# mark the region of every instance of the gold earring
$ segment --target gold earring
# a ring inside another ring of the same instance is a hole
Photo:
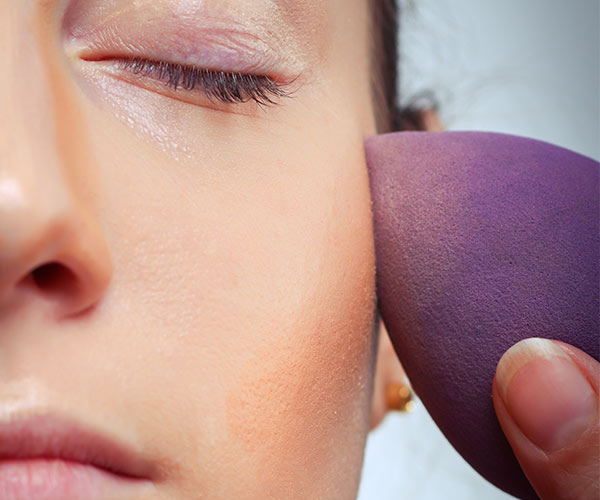
[[[394,410],[402,412],[411,412],[414,410],[415,404],[413,400],[413,394],[412,390],[408,385],[400,383],[389,383],[386,388],[386,402],[388,410]]]

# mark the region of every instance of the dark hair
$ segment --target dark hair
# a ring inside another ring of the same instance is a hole
[[[371,64],[371,88],[374,103],[376,128],[378,133],[382,133],[396,130],[397,126],[396,114],[399,106],[398,97],[398,48],[399,12],[397,0],[368,0],[370,4],[369,9],[371,14],[370,18]]]
[[[429,109],[437,110],[438,104],[434,93],[427,91],[422,92],[414,97],[408,104],[401,105],[399,93],[399,31],[401,10],[397,0],[368,0],[370,4],[371,76],[371,88],[373,97],[377,134],[399,130],[423,130],[425,126],[425,111]],[[423,100],[428,104],[423,106]]]

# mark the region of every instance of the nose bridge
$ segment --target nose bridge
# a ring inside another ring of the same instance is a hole
[[[0,2],[0,50],[0,65],[6,77],[0,79],[0,109],[3,115],[0,121],[0,302],[14,291],[14,285],[41,265],[59,263],[76,279],[70,279],[69,308],[90,305],[107,282],[110,272],[110,262],[106,243],[91,210],[93,201],[94,168],[91,154],[87,146],[85,124],[64,66],[53,25],[54,17],[47,12],[48,2]]]
[[[5,29],[0,29],[4,51],[0,51],[0,67],[5,68],[5,77],[0,80],[0,108],[4,117],[0,122],[0,229],[3,258],[0,267],[4,280],[8,280],[8,275],[19,271],[10,265],[19,253],[21,258],[36,258],[25,255],[36,246],[32,240],[40,237],[39,228],[64,213],[68,199],[68,191],[63,179],[56,145],[50,91],[31,25],[26,22],[25,12],[10,8],[15,2],[4,3],[5,16],[0,16]]]
[[[4,51],[0,51],[0,65],[6,77],[0,79],[0,108],[4,117],[0,122],[0,178],[5,182],[20,185],[21,197],[31,203],[49,203],[53,197],[64,202],[68,191],[66,174],[69,167],[64,161],[57,135],[57,124],[60,118],[57,113],[55,86],[47,69],[48,61],[43,60],[44,56],[39,46],[39,35],[36,31],[32,15],[27,15],[27,9],[9,9],[18,2],[8,2],[7,16],[0,16],[5,29],[0,29]]]
[[[0,81],[0,104],[4,118],[0,123],[0,139],[2,158],[0,165],[5,174],[9,172],[14,175],[18,173],[26,178],[31,178],[33,173],[31,169],[36,163],[35,157],[44,154],[46,165],[54,159],[48,156],[52,148],[51,118],[49,92],[39,53],[36,49],[35,36],[31,29],[31,23],[25,22],[25,13],[9,7],[16,2],[3,2],[6,15],[0,15],[0,28],[1,38],[0,65],[3,69],[4,76]],[[38,147],[31,147],[34,139]]]

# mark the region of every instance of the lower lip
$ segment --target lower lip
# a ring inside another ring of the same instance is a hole
[[[91,500],[122,499],[131,498],[135,487],[135,496],[140,494],[140,487],[152,487],[151,481],[123,476],[86,464],[50,458],[36,458],[32,459],[0,459],[0,499],[5,500],[78,500],[82,499]]]

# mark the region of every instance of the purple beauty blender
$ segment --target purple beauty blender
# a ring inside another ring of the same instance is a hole
[[[536,498],[505,437],[495,415],[491,393],[496,365],[504,352],[517,341],[529,337],[543,337],[565,341],[599,359],[599,164],[592,159],[544,142],[511,135],[481,132],[396,132],[366,138],[365,149],[372,193],[379,309],[397,353],[414,388],[438,426],[457,451],[487,480],[509,493],[523,499]]]

